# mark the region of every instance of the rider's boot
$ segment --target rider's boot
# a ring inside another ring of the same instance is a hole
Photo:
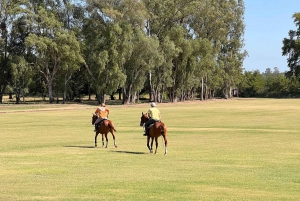
[[[94,132],[96,132],[98,128],[98,124],[95,124],[95,127]]]
[[[149,131],[147,130],[149,130],[146,126],[145,128],[145,134],[144,132],[143,136],[148,136],[149,135]]]

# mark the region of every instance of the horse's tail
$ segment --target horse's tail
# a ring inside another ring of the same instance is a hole
[[[112,122],[110,121],[108,121],[108,125],[110,129],[114,130],[116,133],[116,129],[114,127]]]

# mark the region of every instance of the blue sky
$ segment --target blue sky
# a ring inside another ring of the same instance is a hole
[[[300,12],[299,1],[293,0],[244,0],[245,6],[244,22],[246,26],[244,38],[245,40],[245,45],[244,49],[250,54],[244,60],[243,68],[248,71],[257,70],[264,73],[267,67],[273,69],[278,66],[280,73],[288,70],[286,59],[288,58],[282,55],[282,51],[281,49],[283,45],[282,40],[286,37],[287,39],[289,30],[296,30],[297,28],[293,20],[292,15],[296,12]]]

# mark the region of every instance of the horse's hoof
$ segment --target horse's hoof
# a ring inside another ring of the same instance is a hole
[[[117,145],[115,145],[115,148],[117,148]]]

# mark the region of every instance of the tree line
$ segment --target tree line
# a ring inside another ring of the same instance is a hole
[[[294,24],[296,25],[296,30],[288,30],[288,37],[283,39],[282,54],[283,56],[287,56],[287,66],[289,70],[283,73],[279,72],[278,68],[276,67],[272,70],[268,67],[265,72],[253,71],[246,71],[243,73],[243,77],[242,81],[238,85],[239,91],[239,95],[243,97],[275,97],[279,98],[286,97],[300,98],[300,13],[294,13],[292,16],[294,20]]]
[[[118,92],[124,104],[134,103],[142,93],[148,93],[151,101],[161,102],[165,100],[172,102],[197,99],[204,100],[217,96],[229,98],[233,95],[232,90],[239,87],[239,94],[243,94],[243,89],[246,77],[242,67],[243,61],[247,53],[244,49],[244,2],[240,0],[140,0],[87,0],[83,1],[69,0],[1,0],[0,9],[0,104],[5,93],[14,93],[17,103],[28,94],[39,94],[43,97],[48,97],[50,103],[54,103],[55,98],[62,98],[63,102],[86,95],[96,94],[98,103],[105,102],[105,97]]]

